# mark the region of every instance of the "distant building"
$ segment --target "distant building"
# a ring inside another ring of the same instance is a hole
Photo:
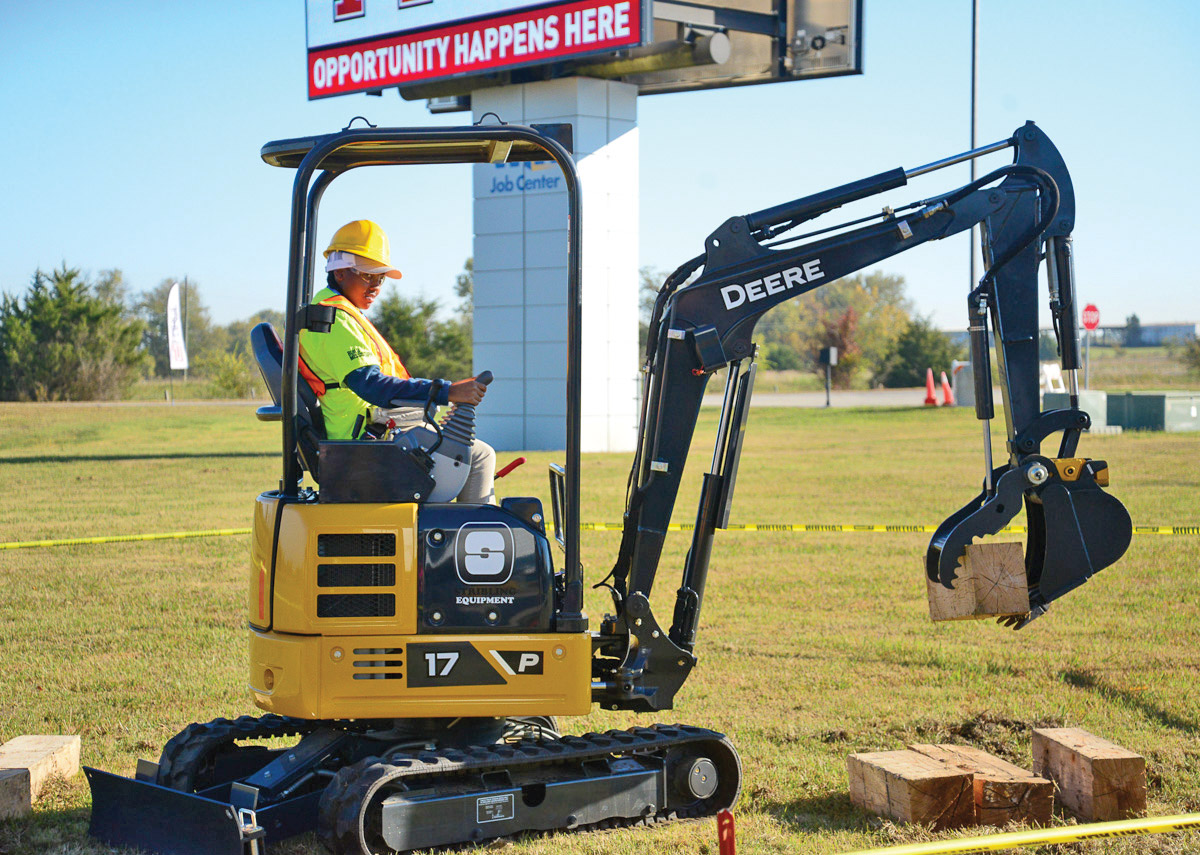
[[[1162,346],[1172,342],[1182,344],[1194,339],[1200,338],[1200,324],[1196,323],[1141,323],[1140,346]],[[1126,326],[1102,326],[1093,332],[1093,343],[1103,346],[1124,344]]]
[[[1165,324],[1143,323],[1141,327],[1141,337],[1140,346],[1162,346],[1172,342],[1182,344],[1194,339],[1200,339],[1200,323],[1175,323]],[[1122,326],[1101,326],[1092,332],[1092,343],[1098,346],[1124,345],[1126,327]],[[948,330],[944,332],[956,345],[967,347],[969,340],[968,333],[964,330]],[[1053,334],[1051,329],[1043,329],[1039,332]],[[1081,327],[1081,341],[1085,332]]]

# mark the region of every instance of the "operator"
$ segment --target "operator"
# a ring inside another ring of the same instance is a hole
[[[472,377],[452,383],[448,380],[412,378],[396,353],[364,314],[377,297],[384,278],[399,279],[403,275],[390,264],[390,242],[381,227],[370,220],[355,220],[338,229],[325,253],[328,286],[317,294],[312,303],[337,308],[330,332],[300,331],[300,370],[320,399],[328,440],[362,439],[373,420],[374,407],[384,408],[454,403],[479,404],[487,387]],[[457,498],[461,502],[495,504],[494,489],[495,453],[489,445],[476,438],[471,449],[470,472]]]

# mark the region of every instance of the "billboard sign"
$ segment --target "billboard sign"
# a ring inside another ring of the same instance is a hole
[[[723,32],[730,40],[730,58],[722,63],[701,64],[624,77],[625,81],[637,84],[642,95],[741,86],[862,73],[862,0],[655,0],[653,14],[653,40],[654,44],[713,31]]]
[[[639,46],[647,40],[646,0],[575,0],[546,3],[527,0],[473,0],[468,4],[457,0],[307,0],[308,93],[310,99],[503,71]]]

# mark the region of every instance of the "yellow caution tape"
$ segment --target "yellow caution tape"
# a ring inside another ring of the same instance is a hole
[[[956,839],[852,852],[844,855],[957,855],[961,853],[976,853],[991,852],[1020,847],[1064,843],[1092,839],[1179,832],[1200,827],[1200,814],[1181,815],[1099,823]]]
[[[98,544],[125,542],[145,541],[250,534],[251,528],[238,528],[236,529],[218,529],[133,535],[125,535],[16,542],[0,542],[0,549],[9,549]]]
[[[875,532],[898,533],[934,533],[938,526],[906,524],[799,524],[747,523],[728,525],[725,530],[739,532],[869,533]],[[250,528],[236,528],[178,532],[109,536],[14,542],[0,542],[0,550],[11,549],[131,542],[250,534]],[[1134,526],[1134,534],[1173,535],[1200,535],[1200,526]],[[580,523],[582,531],[621,531],[624,524],[616,522],[603,523]],[[694,523],[669,524],[668,531],[694,531]],[[1009,533],[1023,533],[1028,530],[1024,525],[1005,526],[999,531]]]
[[[834,533],[843,532],[934,533],[938,527],[931,525],[897,524],[799,524],[750,523],[746,524],[730,524],[724,528],[728,531],[792,532]],[[1134,534],[1177,535],[1200,535],[1200,526],[1145,526],[1133,526]],[[620,523],[582,523],[580,529],[590,531],[620,531],[624,526]],[[668,531],[692,531],[696,527],[693,523],[669,524]],[[1004,526],[999,532],[1016,533],[1025,533],[1028,527],[1021,525]]]

